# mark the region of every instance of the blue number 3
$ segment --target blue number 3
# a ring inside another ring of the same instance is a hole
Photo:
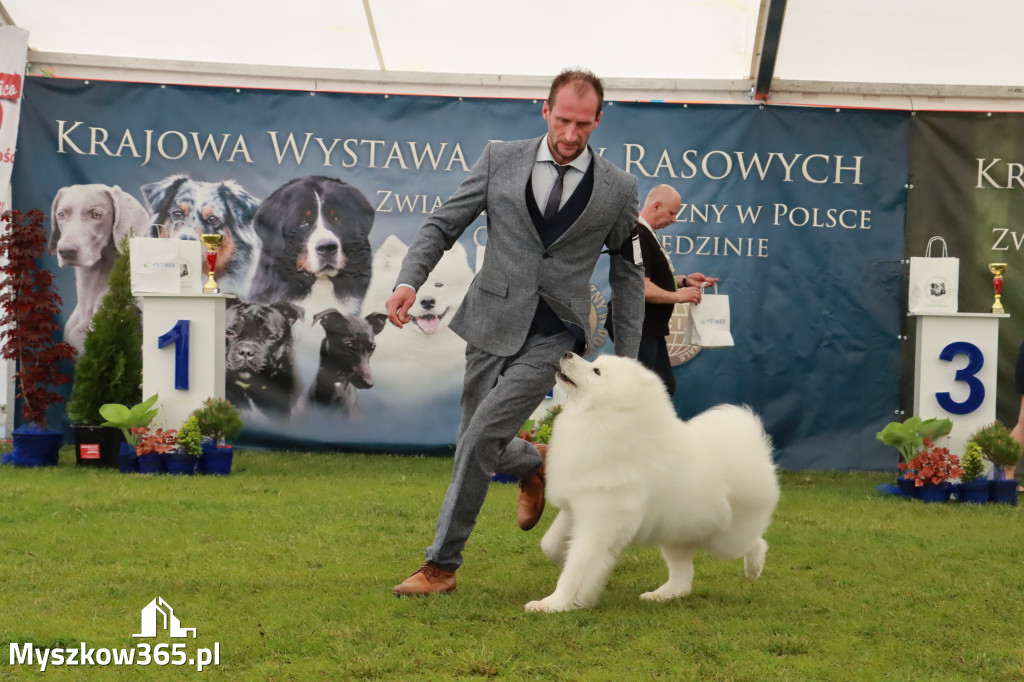
[[[940,407],[949,413],[959,415],[969,414],[979,408],[985,397],[985,387],[981,380],[976,376],[984,364],[984,353],[975,345],[968,342],[961,341],[951,343],[944,347],[939,356],[941,360],[950,361],[958,355],[963,354],[968,357],[968,365],[955,373],[954,380],[966,383],[969,388],[969,394],[963,402],[958,403],[951,399],[949,392],[941,392],[935,394]]]

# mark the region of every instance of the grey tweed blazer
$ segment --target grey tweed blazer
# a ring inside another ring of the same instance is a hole
[[[615,354],[636,358],[644,312],[643,267],[617,254],[628,241],[638,218],[637,179],[591,151],[594,165],[594,187],[588,206],[563,235],[545,249],[528,212],[526,190],[541,139],[489,143],[468,176],[449,200],[435,211],[414,237],[396,280],[419,289],[441,257],[485,209],[488,216],[485,260],[449,327],[470,344],[496,356],[512,356],[523,346],[541,295],[563,321],[581,328],[589,340],[591,303],[590,278],[604,246],[612,250],[609,277],[614,301]]]

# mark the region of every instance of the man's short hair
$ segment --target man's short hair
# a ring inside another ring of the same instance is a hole
[[[596,115],[600,115],[604,97],[603,81],[590,71],[585,69],[566,69],[557,75],[552,82],[548,98],[549,109],[554,107],[557,93],[566,85],[573,84],[577,95],[582,97],[590,88],[596,92],[598,100]]]

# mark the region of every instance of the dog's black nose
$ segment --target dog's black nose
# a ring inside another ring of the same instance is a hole
[[[77,257],[78,251],[78,247],[68,247],[64,248],[58,249],[58,253],[60,257],[66,260],[71,260]]]
[[[436,304],[436,300],[433,298],[424,298],[420,300],[421,307],[425,310],[430,310],[434,308]]]
[[[316,247],[316,252],[321,256],[330,257],[336,254],[338,250],[338,244],[332,240],[319,243]]]
[[[567,360],[572,358],[574,356],[574,352],[568,351],[564,353],[562,357]]]

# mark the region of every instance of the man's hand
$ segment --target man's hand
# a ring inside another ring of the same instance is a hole
[[[720,278],[707,276],[700,272],[696,272],[682,277],[677,277],[677,285],[682,287],[684,278],[687,286],[695,286],[699,287],[701,283],[706,283],[710,286],[716,284]]]
[[[700,287],[689,286],[676,291],[678,298],[676,302],[681,303],[687,303],[700,304],[702,296]]]
[[[398,286],[387,300],[385,305],[389,321],[400,329],[411,320],[408,312],[414,304],[416,299],[416,292],[411,288],[407,286]]]

